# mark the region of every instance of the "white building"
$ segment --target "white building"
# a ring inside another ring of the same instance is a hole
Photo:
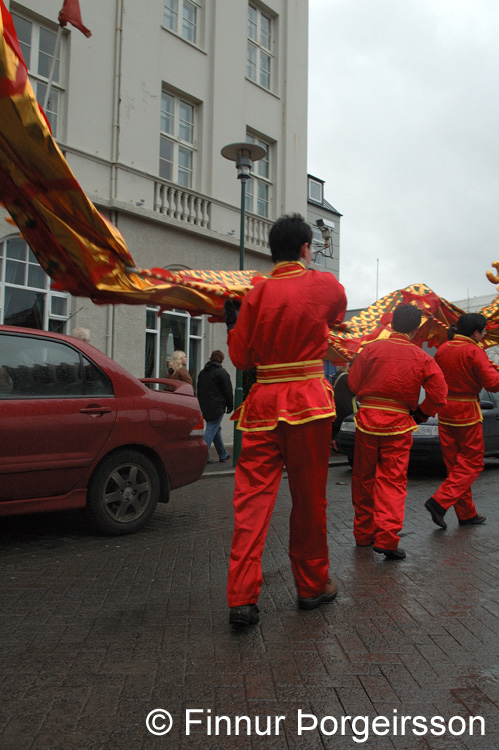
[[[474,313],[479,312],[483,308],[491,304],[497,295],[497,294],[490,293],[489,295],[477,296],[472,297],[455,301],[452,303],[458,307],[464,312]]]
[[[240,186],[234,164],[220,156],[223,145],[250,140],[266,146],[268,156],[255,163],[246,201],[246,269],[267,270],[271,265],[267,241],[268,226],[280,215],[290,211],[307,212],[307,106],[308,0],[267,0],[265,4],[250,0],[79,0],[83,23],[93,33],[89,39],[70,25],[63,30],[53,86],[46,109],[56,139],[81,186],[100,211],[119,227],[139,268],[239,269]],[[66,332],[79,325],[91,329],[91,342],[137,375],[164,376],[167,359],[176,348],[188,352],[188,367],[195,378],[214,348],[226,349],[225,326],[179,312],[162,313],[140,306],[97,307],[87,300],[49,291],[49,281],[17,232],[0,218],[0,321]],[[43,103],[55,47],[62,0],[7,0],[39,102]],[[234,375],[227,357],[227,369]]]

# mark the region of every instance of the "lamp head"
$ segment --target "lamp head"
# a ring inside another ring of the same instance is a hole
[[[252,163],[262,158],[266,155],[266,149],[259,145],[247,142],[229,144],[221,149],[221,153],[223,157],[235,162],[236,169],[238,170],[238,179],[249,179],[251,176]]]

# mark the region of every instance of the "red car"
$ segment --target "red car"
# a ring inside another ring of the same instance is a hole
[[[109,534],[124,534],[137,531],[150,519],[158,502],[168,502],[170,490],[194,482],[200,478],[207,462],[207,449],[203,437],[203,419],[191,386],[180,381],[165,380],[141,381],[94,347],[72,337],[48,332],[0,325],[0,515],[7,515],[85,507],[87,515],[97,530]]]

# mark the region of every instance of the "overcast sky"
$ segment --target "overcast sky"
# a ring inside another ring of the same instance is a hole
[[[423,282],[450,301],[495,293],[497,288],[484,277],[499,253],[499,0],[310,0],[308,172],[326,181],[325,197],[341,214],[340,279],[346,288],[350,308],[365,307],[379,297],[415,282]]]

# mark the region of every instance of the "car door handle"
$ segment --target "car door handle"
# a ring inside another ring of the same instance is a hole
[[[97,416],[102,415],[107,413],[111,413],[111,409],[109,407],[105,407],[97,405],[90,405],[90,406],[80,409],[80,413],[84,414],[88,414],[92,416]]]

